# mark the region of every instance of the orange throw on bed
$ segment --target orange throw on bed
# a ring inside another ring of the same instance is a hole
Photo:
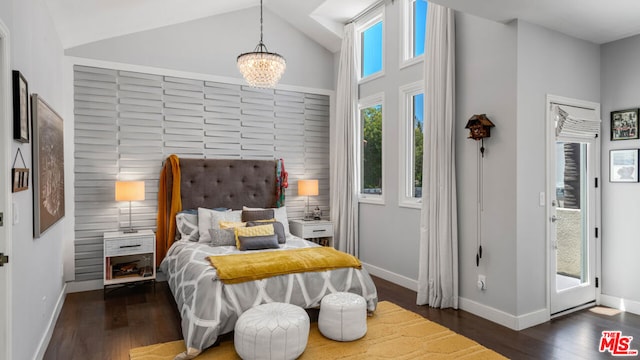
[[[182,209],[180,189],[181,177],[180,172],[179,159],[177,155],[170,155],[166,160],[160,175],[158,197],[157,231],[156,238],[156,266],[159,266],[160,262],[164,259],[168,250],[174,241],[176,229],[175,216]],[[172,178],[171,193],[168,192],[168,172],[171,172]],[[168,207],[171,212],[166,212]]]
[[[226,284],[234,284],[254,280],[258,280],[274,276],[295,273],[325,271],[340,268],[351,267],[361,269],[361,263],[356,257],[328,247],[314,247],[288,250],[211,256],[207,257],[211,264],[216,268],[219,279]]]

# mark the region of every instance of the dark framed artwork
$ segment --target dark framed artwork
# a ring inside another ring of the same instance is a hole
[[[621,150],[610,150],[610,182],[638,182],[638,161],[639,149],[623,149]]]
[[[638,125],[638,118],[639,108],[634,109],[620,110],[611,112],[611,141],[620,140],[637,139],[639,138]]]
[[[15,140],[24,143],[29,143],[29,106],[28,83],[22,74],[18,71],[14,70],[12,74],[13,82],[13,132]]]
[[[58,221],[65,215],[64,181],[64,143],[63,120],[39,95],[35,94],[32,96],[33,146],[32,150],[34,175],[33,174],[34,204],[34,237],[38,237]]]

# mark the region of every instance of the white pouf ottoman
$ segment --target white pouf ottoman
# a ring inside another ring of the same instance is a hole
[[[298,306],[284,303],[269,303],[256,306],[244,312],[239,318],[235,325],[234,342],[235,350],[242,359],[247,360],[269,359],[274,360],[278,359],[289,360],[298,358],[304,351],[308,341],[310,322],[309,317],[305,310]]]
[[[343,292],[337,292],[324,297],[321,302],[318,324],[319,331],[326,337],[338,341],[352,341],[363,337],[367,331],[367,321],[366,301],[362,296],[355,294]]]

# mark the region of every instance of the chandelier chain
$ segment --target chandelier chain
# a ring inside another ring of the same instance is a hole
[[[262,45],[263,41],[263,2],[264,1],[260,0],[260,42]]]

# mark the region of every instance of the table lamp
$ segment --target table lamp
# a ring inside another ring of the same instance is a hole
[[[132,228],[131,213],[131,201],[140,201],[145,200],[145,185],[144,181],[116,181],[115,186],[115,201],[129,201],[129,229],[124,231],[124,233],[136,233],[137,231]]]
[[[309,210],[309,196],[317,196],[319,192],[318,189],[318,179],[314,180],[298,180],[298,195],[303,196],[307,196],[307,203],[305,212],[304,216],[304,220],[309,220],[314,219]]]

